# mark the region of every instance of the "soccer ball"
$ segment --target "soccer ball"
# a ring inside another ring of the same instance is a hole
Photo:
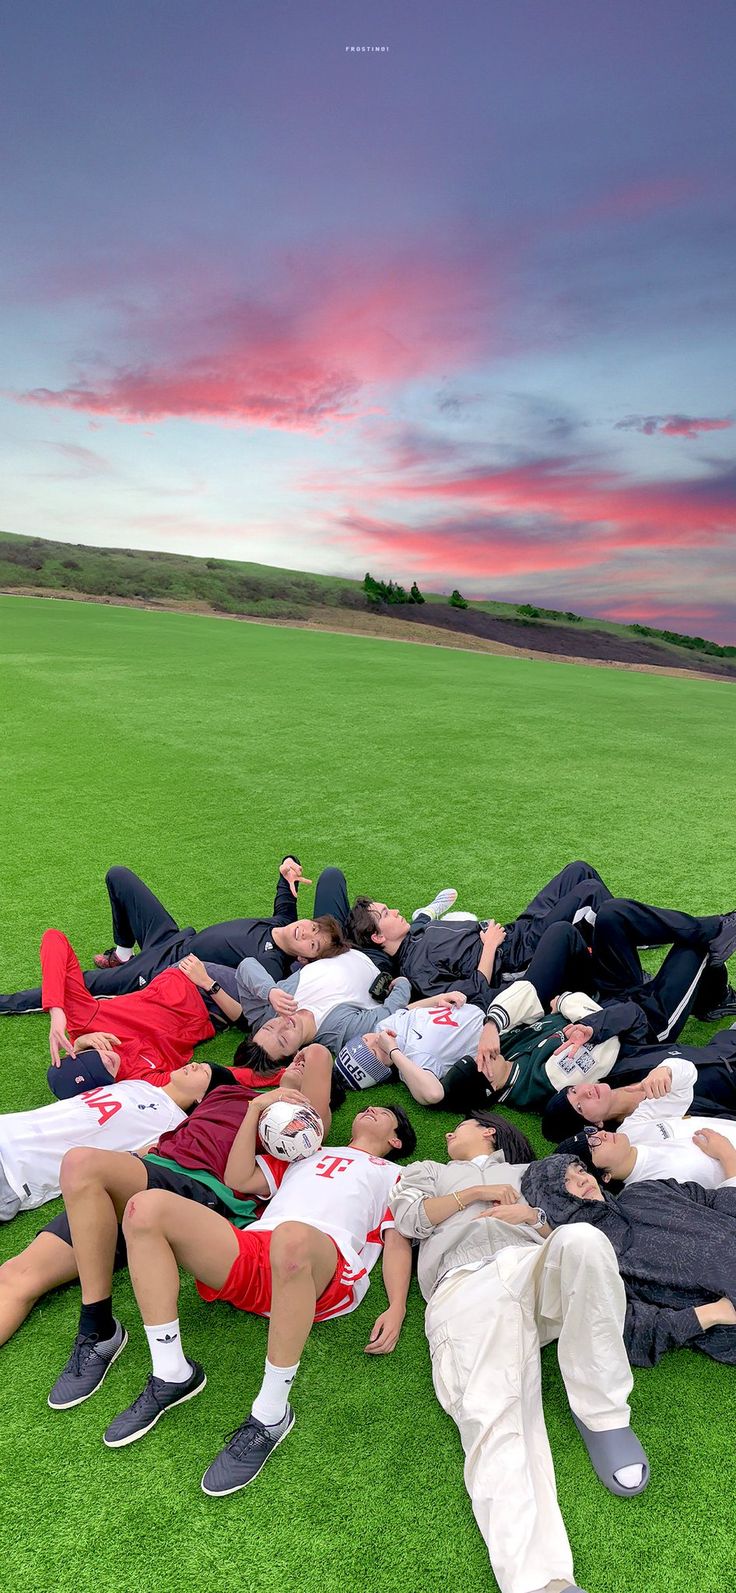
[[[271,1104],[261,1116],[259,1123],[259,1136],[265,1150],[277,1159],[292,1162],[308,1157],[318,1150],[322,1143],[324,1130],[321,1118],[310,1106],[295,1106],[285,1101],[278,1101]]]

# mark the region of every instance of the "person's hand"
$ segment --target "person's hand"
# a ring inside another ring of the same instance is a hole
[[[187,954],[178,964],[178,968],[199,988],[208,989],[213,982],[212,976],[207,971],[202,961],[195,954]]]
[[[311,885],[313,881],[303,876],[302,867],[293,857],[287,857],[280,866],[279,871],[281,875],[288,883],[292,896],[296,899],[298,884]]]
[[[563,1032],[564,1038],[563,1042],[552,1054],[554,1058],[565,1051],[572,1060],[577,1054],[579,1049],[590,1041],[593,1036],[593,1028],[583,1023],[577,1022],[566,1026]]]
[[[559,996],[555,996],[551,999],[550,1006],[550,1013],[556,1013],[559,1009],[559,1004],[561,997]]]
[[[502,944],[506,937],[506,929],[494,920],[489,920],[487,927],[480,931],[480,938],[485,949],[493,948],[495,950]]]
[[[725,1296],[706,1305],[695,1308],[695,1314],[704,1331],[719,1325],[736,1326],[736,1309],[729,1297]]]
[[[121,1043],[119,1037],[113,1034],[102,1031],[93,1031],[79,1037],[75,1044],[76,1050],[75,1054],[85,1050],[96,1050],[102,1062],[113,1078],[116,1077],[120,1064],[120,1054],[113,1048]]]
[[[494,1204],[479,1212],[474,1220],[489,1217],[514,1225],[533,1224],[537,1221],[538,1210],[517,1198],[517,1204]]]
[[[492,1206],[501,1205],[507,1206],[519,1203],[521,1198],[519,1192],[514,1186],[502,1183],[496,1184],[482,1184],[458,1191],[461,1200],[467,1205],[479,1202],[488,1204]]]
[[[714,1130],[708,1129],[700,1129],[693,1134],[692,1138],[695,1145],[710,1157],[721,1162],[725,1167],[727,1163],[736,1162],[736,1148],[731,1140],[726,1136]]]
[[[295,1106],[302,1106],[311,1104],[305,1094],[299,1090],[291,1087],[287,1088],[280,1087],[275,1089],[262,1092],[249,1104],[255,1109],[259,1118],[269,1107],[279,1101],[284,1101]]]
[[[432,1010],[444,1007],[453,1007],[458,1008],[463,1006],[467,1001],[466,995],[458,991],[450,991],[442,995],[438,995],[428,1003],[428,1009]]]
[[[369,1340],[365,1347],[364,1353],[373,1355],[390,1353],[394,1349],[399,1338],[405,1315],[404,1309],[390,1307],[376,1319]]]
[[[487,1020],[483,1027],[476,1057],[476,1064],[479,1072],[491,1082],[493,1065],[500,1059],[500,1039],[498,1031],[492,1020]]]
[[[374,1054],[378,1053],[380,1059],[388,1062],[388,1053],[393,1049],[396,1042],[396,1031],[385,1029],[362,1036],[363,1041]]]
[[[269,1003],[278,1016],[293,1016],[298,1009],[298,1003],[293,995],[274,986],[269,993],[268,999]]]
[[[672,1077],[669,1067],[665,1064],[661,1064],[650,1072],[642,1082],[643,1099],[660,1099],[669,1093],[672,1087]]]
[[[57,1068],[61,1067],[62,1053],[68,1054],[74,1057],[76,1053],[74,1044],[70,1039],[67,1032],[67,1022],[65,1012],[59,1008],[52,1008],[50,1015],[49,1048],[52,1065]]]

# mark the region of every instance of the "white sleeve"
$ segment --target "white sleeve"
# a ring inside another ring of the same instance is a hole
[[[583,992],[566,992],[558,1000],[558,1010],[569,1023],[581,1022],[587,1016],[594,1012],[601,1011],[600,1004]]]
[[[652,1120],[657,1120],[668,1117],[680,1118],[687,1113],[692,1103],[694,1088],[697,1078],[697,1070],[694,1064],[683,1058],[671,1057],[665,1062],[672,1075],[672,1085],[670,1090],[665,1096],[655,1099],[642,1101],[627,1120],[636,1131],[637,1124]]]
[[[534,986],[527,980],[517,980],[507,990],[495,996],[487,1012],[487,1019],[493,1021],[500,1034],[520,1024],[529,1024],[539,1021],[545,1014]]]

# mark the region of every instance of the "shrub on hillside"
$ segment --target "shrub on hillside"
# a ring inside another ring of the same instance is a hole
[[[467,600],[464,599],[458,589],[454,589],[449,599],[450,606],[460,609],[467,609],[469,605]]]

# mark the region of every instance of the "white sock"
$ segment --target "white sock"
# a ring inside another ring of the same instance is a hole
[[[252,1414],[265,1425],[270,1427],[278,1426],[285,1416],[289,1395],[290,1387],[294,1380],[300,1362],[288,1367],[275,1366],[266,1359],[262,1385],[252,1407]]]
[[[613,1473],[616,1480],[622,1487],[633,1488],[638,1487],[642,1480],[644,1473],[643,1465],[639,1463],[623,1467]]]
[[[154,1376],[166,1382],[183,1383],[192,1375],[192,1367],[185,1357],[182,1349],[178,1319],[167,1323],[153,1326],[144,1326],[152,1358],[152,1368]]]
[[[127,962],[133,954],[132,948],[118,946],[115,947],[115,954],[120,962]]]

